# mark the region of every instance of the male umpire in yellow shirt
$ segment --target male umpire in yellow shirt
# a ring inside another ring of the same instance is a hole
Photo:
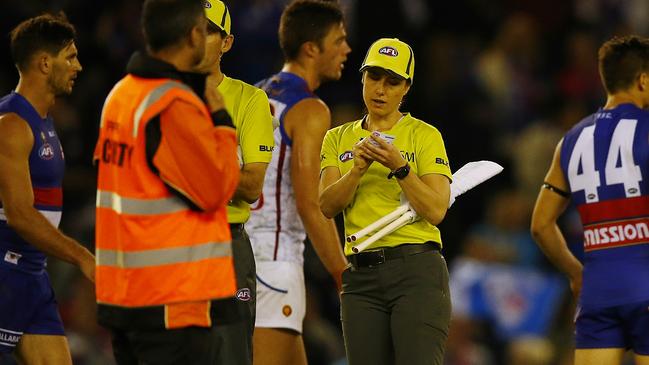
[[[222,55],[231,49],[234,39],[231,33],[231,18],[227,7],[221,0],[206,0],[204,4],[207,17],[209,21],[205,57],[200,67],[201,71],[208,72],[224,98],[226,108],[232,117],[236,130],[241,168],[239,183],[233,198],[227,208],[228,218],[232,234],[232,245],[238,290],[237,295],[245,321],[232,325],[231,334],[225,340],[233,342],[224,344],[233,353],[244,351],[249,353],[249,364],[252,364],[252,334],[254,329],[255,315],[256,272],[254,257],[249,238],[242,225],[248,220],[250,213],[250,203],[256,201],[261,193],[266,169],[272,157],[273,141],[273,128],[269,102],[265,92],[242,81],[225,76],[221,70],[220,63]]]

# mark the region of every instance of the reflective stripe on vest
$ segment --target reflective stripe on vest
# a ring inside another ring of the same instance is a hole
[[[102,113],[102,124],[95,154],[99,159],[99,175],[96,200],[97,227],[96,232],[96,296],[98,302],[123,310],[149,308],[165,306],[164,318],[157,308],[154,319],[168,328],[179,328],[189,326],[211,326],[210,301],[233,297],[236,292],[236,280],[232,258],[231,235],[228,227],[225,207],[209,211],[194,211],[184,199],[169,192],[161,178],[151,170],[146,157],[146,127],[156,115],[163,114],[178,101],[196,108],[202,117],[209,118],[209,112],[200,98],[185,85],[169,79],[150,79],[127,75],[113,88]],[[129,146],[129,163],[121,165],[101,158],[107,142],[112,144]],[[171,123],[186,123],[181,114],[169,113]]]
[[[150,106],[156,102],[165,95],[166,92],[174,88],[179,88],[193,93],[192,89],[186,85],[179,82],[173,81],[167,81],[150,91],[136,109],[134,114],[133,133],[133,137],[137,136],[139,126],[141,123],[141,119],[144,113],[148,108]]]
[[[116,193],[107,191],[97,190],[96,207],[112,209],[119,214],[146,215],[168,214],[189,209],[186,203],[176,196],[156,199],[146,199],[128,198],[122,197]]]
[[[96,249],[96,259],[97,265],[116,267],[127,269],[143,268],[146,267],[193,262],[206,259],[228,257],[232,255],[230,242],[210,242],[208,243],[187,247],[183,247],[159,249],[150,250],[135,252],[126,252],[114,250],[100,249]]]

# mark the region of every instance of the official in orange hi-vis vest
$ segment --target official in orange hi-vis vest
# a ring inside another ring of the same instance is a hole
[[[231,252],[231,235],[226,214],[226,206],[237,186],[239,175],[235,130],[215,86],[206,84],[206,75],[191,73],[204,57],[207,21],[201,0],[146,0],[143,6],[142,24],[148,50],[135,53],[127,66],[127,75],[115,85],[105,101],[94,159],[99,167],[96,219],[96,289],[99,323],[112,331],[115,358],[119,364],[217,364],[226,327],[241,320],[235,302],[236,283]]]

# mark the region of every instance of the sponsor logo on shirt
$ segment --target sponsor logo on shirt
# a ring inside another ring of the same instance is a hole
[[[400,151],[400,153],[405,160],[410,163],[414,163],[415,161],[415,153],[413,152],[404,151]]]
[[[595,112],[595,117],[599,119],[612,119],[612,113],[608,112],[597,112],[596,114]]]
[[[51,160],[54,156],[53,148],[52,147],[49,143],[45,143],[39,148],[39,152],[38,153],[40,158],[44,160]]]
[[[18,343],[20,340],[22,333],[12,331],[8,331],[0,330],[0,345],[3,345],[11,347],[15,347]]]
[[[398,51],[394,48],[392,47],[386,46],[379,49],[379,53],[382,54],[393,57],[397,57],[398,55]]]
[[[645,217],[644,218],[623,220],[619,221],[594,224],[584,227],[584,250],[587,251],[637,244],[644,243],[649,243],[649,218]]]
[[[442,158],[438,157],[435,160],[435,162],[436,164],[440,164],[446,166],[448,166],[448,161],[447,161]]]
[[[274,150],[274,146],[259,145],[259,151],[262,152],[272,152]]]
[[[251,292],[249,288],[242,288],[237,291],[235,296],[238,300],[247,302],[248,301],[251,299]]]
[[[18,262],[22,255],[18,253],[10,251],[7,251],[4,257],[4,261],[15,265],[18,265]]]
[[[339,159],[341,162],[345,162],[353,159],[354,156],[352,151],[344,151],[339,157]]]

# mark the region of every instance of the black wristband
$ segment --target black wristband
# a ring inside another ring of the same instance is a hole
[[[234,128],[234,126],[231,117],[228,112],[224,109],[219,109],[219,110],[212,112],[211,115],[212,121],[214,126],[225,126]]]
[[[543,188],[551,191],[565,198],[569,198],[570,197],[570,193],[560,189],[546,182],[544,182],[542,186]]]
[[[387,177],[390,180],[393,176],[400,180],[404,178],[408,175],[410,171],[410,167],[408,163],[405,163],[407,164],[394,170],[389,173]]]

